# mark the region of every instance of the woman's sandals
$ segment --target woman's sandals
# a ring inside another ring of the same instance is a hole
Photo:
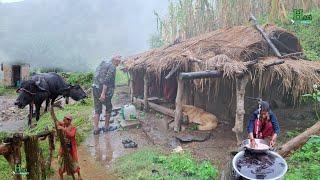
[[[123,143],[124,148],[137,148],[138,144],[137,146],[137,143],[136,143],[130,139],[128,138],[126,138],[122,140],[122,145]]]

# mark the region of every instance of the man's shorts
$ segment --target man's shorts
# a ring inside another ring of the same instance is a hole
[[[112,105],[111,100],[114,92],[114,88],[108,88],[106,95],[106,98],[102,103],[99,99],[101,95],[102,89],[97,88],[93,87],[93,91],[94,103],[95,113],[97,114],[101,114],[102,112],[102,106],[103,104],[106,108],[106,112],[109,113],[113,112],[112,111]]]

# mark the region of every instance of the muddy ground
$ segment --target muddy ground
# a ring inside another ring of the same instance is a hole
[[[8,95],[6,96],[0,96],[0,133],[1,131],[12,132],[22,132],[24,126],[27,121],[28,108],[23,109],[19,109],[13,105],[16,99],[16,97],[12,95]]]
[[[145,113],[139,110],[138,112],[141,123],[141,128],[125,129],[127,130],[119,129],[116,131],[105,134],[101,134],[98,136],[93,136],[91,132],[79,148],[79,161],[84,179],[110,179],[114,179],[122,175],[111,175],[109,171],[112,167],[113,162],[119,157],[137,150],[144,147],[152,147],[156,145],[160,147],[165,151],[169,152],[179,145],[185,150],[189,151],[200,160],[210,160],[221,171],[225,169],[225,165],[230,161],[230,152],[237,149],[236,139],[232,129],[233,125],[232,121],[220,121],[217,128],[211,132],[210,138],[203,142],[181,143],[174,138],[178,135],[171,130],[173,129],[167,129],[166,123],[172,119],[168,117],[155,112]],[[0,130],[13,131],[21,131],[23,126],[26,121],[27,107],[23,110],[16,109],[13,105],[15,97],[7,97],[1,96],[0,101],[1,113]],[[285,132],[298,129],[296,128],[304,129],[311,126],[313,122],[305,122],[289,120],[284,121],[279,119],[282,133],[280,139],[285,139]],[[130,100],[128,87],[117,87],[113,100],[114,107],[118,107],[129,103]],[[138,144],[138,148],[134,149],[125,149],[120,141],[127,137],[133,139]],[[121,119],[119,116],[111,118],[116,122]],[[102,126],[104,122],[102,120],[99,125]],[[56,175],[50,179],[57,179]]]

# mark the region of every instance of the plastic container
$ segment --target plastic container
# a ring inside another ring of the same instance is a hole
[[[131,104],[127,104],[129,105],[125,105],[121,108],[121,112],[120,113],[123,119],[126,120],[137,120],[137,114],[135,106]]]

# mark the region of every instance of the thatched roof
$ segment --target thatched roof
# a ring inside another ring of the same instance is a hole
[[[266,42],[258,31],[252,27],[240,26],[218,30],[171,45],[153,50],[133,56],[127,58],[126,65],[130,71],[148,72],[160,75],[169,71],[178,64],[182,65],[180,70],[185,72],[205,70],[219,70],[223,72],[225,77],[232,78],[236,73],[249,71],[252,78],[261,78],[260,83],[265,82],[265,85],[261,84],[261,88],[267,87],[275,79],[281,80],[283,84],[282,91],[292,90],[294,97],[298,97],[302,93],[309,92],[312,88],[312,84],[320,82],[320,76],[316,70],[320,70],[320,63],[305,60],[288,58],[284,59],[285,64],[277,65],[267,69],[264,68],[263,64],[269,63],[279,59],[272,52]],[[303,51],[296,36],[284,29],[271,25],[265,25],[264,29],[268,36],[276,39],[287,47],[281,46],[277,46],[281,53],[299,52]],[[246,65],[246,61],[254,60],[259,58],[259,63],[255,65],[249,70]],[[265,76],[259,76],[262,72]]]

